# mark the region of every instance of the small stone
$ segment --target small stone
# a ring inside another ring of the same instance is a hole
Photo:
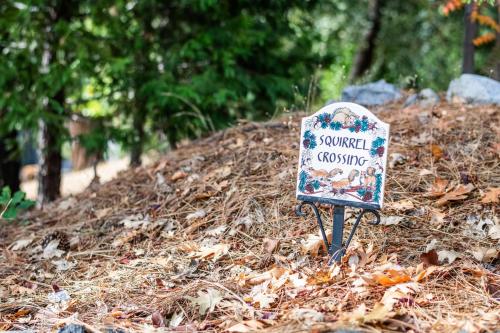
[[[366,106],[370,106],[381,105],[396,101],[402,97],[399,89],[395,85],[387,83],[384,79],[376,82],[370,83],[363,85],[355,85],[346,87],[342,92],[342,102],[351,102],[360,104]]]

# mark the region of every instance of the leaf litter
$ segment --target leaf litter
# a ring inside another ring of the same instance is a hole
[[[382,226],[370,226],[363,221],[341,264],[327,267],[327,253],[311,212],[306,219],[295,215],[295,184],[300,114],[265,123],[244,122],[238,126],[183,145],[152,166],[126,170],[112,181],[23,216],[30,224],[21,226],[14,223],[2,227],[0,262],[0,330],[25,329],[49,331],[73,322],[95,332],[111,328],[128,332],[154,331],[161,328],[180,331],[278,332],[303,331],[323,332],[351,326],[380,331],[493,331],[499,327],[499,256],[500,228],[497,203],[500,178],[495,130],[499,125],[499,107],[472,107],[442,103],[425,116],[426,126],[421,124],[423,110],[392,105],[375,110],[380,117],[391,124],[391,167],[387,174],[386,206],[382,212]],[[320,207],[327,229],[331,229],[331,209]],[[346,230],[352,225],[354,215],[350,212]]]

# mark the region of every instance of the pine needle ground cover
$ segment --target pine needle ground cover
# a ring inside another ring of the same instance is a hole
[[[0,239],[0,329],[54,331],[70,323],[81,325],[89,332],[195,331],[266,332],[332,331],[340,328],[358,331],[451,332],[491,332],[499,329],[500,309],[499,245],[500,223],[498,216],[500,177],[499,108],[442,104],[432,109],[406,108],[396,104],[374,110],[381,119],[391,124],[390,157],[382,225],[370,226],[364,221],[341,265],[330,267],[312,213],[306,219],[295,215],[295,191],[299,137],[299,113],[265,123],[247,123],[182,146],[150,167],[127,170],[114,180],[21,217],[18,222],[2,225]],[[321,211],[326,221],[331,221],[331,211],[325,207]]]

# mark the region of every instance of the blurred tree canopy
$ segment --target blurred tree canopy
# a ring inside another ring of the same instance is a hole
[[[364,0],[360,1],[336,0],[169,0],[101,0],[5,0],[0,3],[0,50],[2,54],[0,65],[0,146],[4,159],[17,160],[19,156],[15,138],[21,130],[37,133],[40,151],[40,199],[49,201],[59,196],[62,143],[78,140],[92,153],[103,155],[109,140],[114,140],[130,151],[132,165],[140,165],[142,152],[150,146],[174,146],[179,140],[226,127],[240,119],[264,119],[285,110],[304,109],[339,96],[341,89],[346,85],[358,51],[370,36],[370,60],[368,68],[355,81],[365,81],[383,78],[407,88],[430,87],[442,90],[461,70],[463,27],[463,18],[460,13],[442,14],[445,0]],[[90,132],[70,139],[66,124],[75,114],[90,117],[95,123]],[[475,67],[479,72],[485,67],[492,45],[486,45],[481,50]],[[375,26],[370,8],[376,8],[378,22]]]

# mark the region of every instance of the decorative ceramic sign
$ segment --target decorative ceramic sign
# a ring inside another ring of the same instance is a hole
[[[373,209],[381,209],[383,203],[389,130],[389,125],[381,121],[365,108],[359,105],[352,103],[341,102],[327,105],[311,116],[302,119],[299,165],[296,191],[298,200],[326,203],[335,205],[350,206]]]

